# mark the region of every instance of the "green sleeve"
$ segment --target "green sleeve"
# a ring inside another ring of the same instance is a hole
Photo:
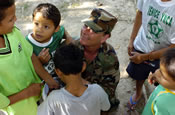
[[[1,109],[8,106],[10,103],[10,99],[9,101],[8,97],[4,96],[1,92],[0,94],[0,109]]]

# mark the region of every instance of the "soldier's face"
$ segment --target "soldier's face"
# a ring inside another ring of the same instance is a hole
[[[81,30],[80,39],[80,43],[85,46],[95,46],[100,45],[104,42],[104,38],[105,36],[104,32],[95,33],[91,28],[85,25],[84,25]]]

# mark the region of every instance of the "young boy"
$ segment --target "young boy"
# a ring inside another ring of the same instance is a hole
[[[101,110],[103,111],[107,111],[110,107],[110,105],[107,94],[105,92],[99,85],[95,84],[84,85],[82,81],[81,74],[84,70],[85,70],[86,66],[85,62],[83,62],[83,54],[80,49],[76,46],[72,44],[70,44],[62,47],[56,51],[54,59],[55,66],[55,70],[57,74],[60,78],[66,85],[65,87],[60,89],[61,90],[55,90],[51,92],[46,100],[39,106],[38,111],[38,115],[52,115],[50,114],[59,115],[100,115]]]
[[[58,85],[47,72],[42,66],[40,62],[37,57],[33,54],[33,50],[31,45],[26,41],[20,32],[14,25],[15,21],[16,21],[15,8],[15,1],[13,0],[0,0],[0,55],[0,68],[1,66],[0,73],[0,110],[1,114],[10,115],[36,115],[37,111],[37,105],[36,103],[40,94],[41,90],[41,81],[38,75],[47,82],[50,88],[56,88],[59,86]]]
[[[175,108],[174,110],[175,104],[175,50],[174,48],[169,50],[162,56],[162,57],[160,60],[160,69],[156,70],[156,72],[149,76],[148,80],[152,85],[155,81],[158,82],[160,84],[152,93],[146,105],[142,114],[143,115],[175,115]]]
[[[38,57],[41,62],[44,66],[45,68],[52,76],[53,77],[56,75],[54,71],[54,67],[53,58],[56,48],[58,48],[61,44],[61,42],[64,38],[66,44],[70,43],[72,39],[64,28],[63,26],[59,26],[61,18],[61,16],[59,10],[53,5],[49,3],[44,3],[40,4],[34,9],[33,14],[33,32],[29,34],[26,38],[32,45],[34,50],[34,52]]]
[[[130,39],[128,47],[128,53],[130,57],[130,62],[127,68],[127,73],[128,71],[129,76],[136,80],[136,90],[135,94],[130,97],[130,100],[128,104],[130,109],[134,108],[141,97],[142,95],[142,87],[150,72],[155,72],[155,70],[159,68],[159,59],[161,56],[167,49],[175,47],[175,33],[174,35],[175,27],[175,22],[174,24],[175,14],[174,12],[175,8],[175,1],[173,0],[138,0],[138,10],[136,16],[135,22]]]

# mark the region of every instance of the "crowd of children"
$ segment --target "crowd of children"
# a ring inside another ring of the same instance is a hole
[[[107,115],[116,110],[120,102],[116,97],[115,92],[120,77],[119,68],[119,64],[117,56],[113,47],[105,41],[111,36],[111,32],[117,22],[117,18],[105,10],[98,8],[92,10],[90,17],[82,21],[85,24],[81,30],[80,39],[75,41],[71,37],[64,27],[60,25],[61,15],[58,9],[53,4],[47,3],[40,3],[33,11],[32,17],[33,27],[33,31],[24,38],[20,31],[15,25],[16,17],[15,13],[16,9],[15,4],[15,0],[0,0],[0,67],[0,115],[58,115]],[[142,94],[142,88],[144,81],[148,78],[149,84],[160,83],[151,94],[143,111],[142,115],[175,115],[174,105],[175,93],[175,47],[175,14],[172,13],[175,8],[175,0],[138,0],[138,10],[136,16],[135,22],[128,47],[128,53],[130,57],[130,63],[127,68],[127,72],[132,78],[136,80],[136,93],[130,97],[128,104],[130,110],[134,109]],[[42,79],[47,84],[51,91],[46,99],[40,105],[37,103],[40,99],[43,86]],[[60,82],[55,82],[54,77],[58,78]]]

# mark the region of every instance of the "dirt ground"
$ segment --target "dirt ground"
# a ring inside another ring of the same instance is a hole
[[[125,70],[129,62],[128,56],[127,53],[127,48],[128,42],[132,29],[136,11],[136,4],[137,0],[16,0],[17,12],[17,20],[16,24],[18,28],[20,28],[24,36],[25,36],[30,32],[32,27],[31,24],[31,20],[32,16],[31,15],[34,8],[34,7],[40,3],[47,2],[52,3],[57,6],[61,13],[62,18],[61,23],[66,29],[70,34],[73,37],[79,37],[80,31],[80,30],[82,26],[81,20],[88,17],[93,8],[100,7],[98,8],[103,8],[111,13],[118,18],[118,22],[112,32],[112,35],[110,39],[108,39],[108,42],[112,44],[116,51],[119,59],[120,65],[121,78],[118,86],[116,92],[120,101],[120,105],[116,113],[113,113],[113,115],[123,115],[130,114],[135,115],[140,114],[142,110],[145,102],[150,93],[154,87],[150,87],[146,82],[143,90],[144,92],[143,99],[140,100],[137,109],[135,109],[138,111],[129,112],[125,112],[128,110],[126,104],[128,101],[130,97],[134,92],[135,88],[135,82],[130,78],[128,76]]]

